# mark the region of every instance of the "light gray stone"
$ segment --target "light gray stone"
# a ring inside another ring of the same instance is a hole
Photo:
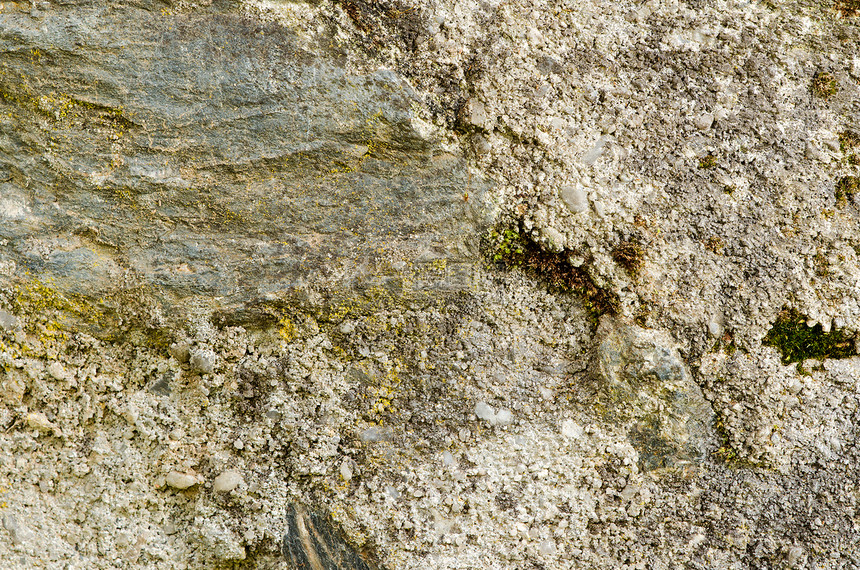
[[[704,460],[709,442],[713,411],[692,379],[671,338],[663,331],[647,330],[620,319],[603,317],[598,327],[594,366],[594,371],[611,405],[607,413],[610,417],[626,426],[632,443],[639,453],[639,463],[645,470]]]
[[[212,350],[206,349],[201,350],[196,349],[190,351],[189,363],[192,369],[193,370],[201,374],[210,374],[214,372],[217,356]]]

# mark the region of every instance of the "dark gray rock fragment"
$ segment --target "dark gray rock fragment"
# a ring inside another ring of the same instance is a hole
[[[288,527],[283,539],[282,549],[291,569],[302,570],[377,570],[378,566],[364,559],[345,539],[342,531],[324,514],[314,511],[309,512],[302,506],[290,505],[287,517]]]
[[[155,394],[163,396],[169,396],[171,392],[170,382],[172,378],[172,374],[168,372],[164,374],[158,379],[151,383],[148,387],[149,391]]]

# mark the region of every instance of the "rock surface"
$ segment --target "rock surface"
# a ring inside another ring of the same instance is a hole
[[[713,412],[698,386],[694,383],[670,337],[663,332],[646,330],[629,323],[619,322],[604,316],[596,332],[597,347],[593,367],[607,403],[607,413],[615,423],[629,425],[628,436],[639,453],[639,466],[646,470],[700,461],[706,454],[713,422]]]
[[[860,357],[860,232],[860,20],[849,2],[587,2],[409,0],[306,2],[117,2],[75,1],[0,4],[0,521],[0,558],[15,568],[488,568],[860,568]],[[783,364],[789,339],[768,332],[789,312],[840,344]],[[567,292],[551,274],[562,266],[576,274],[578,286]],[[530,266],[509,263],[522,243],[530,244]]]

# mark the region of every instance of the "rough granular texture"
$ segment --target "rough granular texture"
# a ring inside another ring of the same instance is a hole
[[[145,2],[71,0],[0,5],[0,566],[12,568],[291,568],[300,563],[355,568],[860,568],[860,357],[860,280],[856,134],[860,129],[860,34],[852,2],[509,1]]]

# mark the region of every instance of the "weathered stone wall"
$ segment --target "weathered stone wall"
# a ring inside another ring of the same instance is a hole
[[[832,3],[443,1],[11,3],[0,3],[0,518],[0,557],[11,568],[860,568],[859,468],[860,333],[860,6],[853,0]]]

